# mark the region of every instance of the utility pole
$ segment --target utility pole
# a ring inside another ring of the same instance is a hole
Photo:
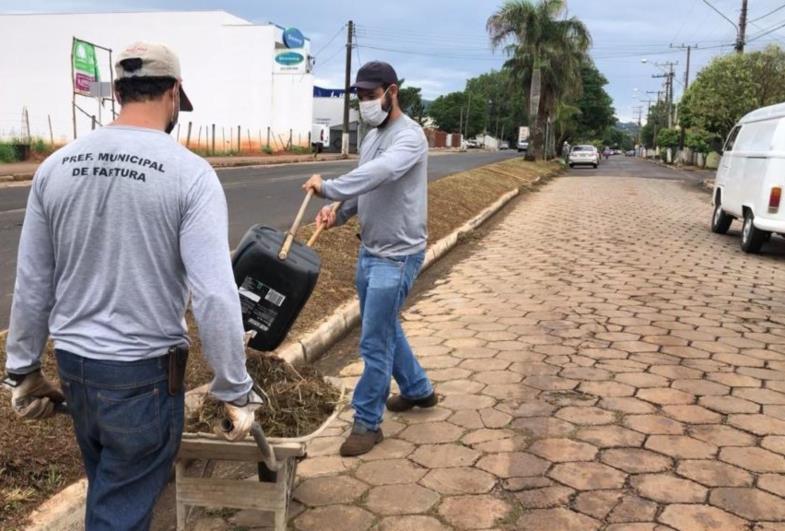
[[[633,108],[633,113],[637,112],[638,118],[637,117],[638,133],[637,144],[640,145],[641,143],[641,138],[642,116],[642,106],[636,106],[634,107]]]
[[[735,49],[738,54],[743,54],[746,41],[746,30],[747,22],[748,4],[748,0],[742,0],[742,4],[739,21],[737,35],[737,40],[736,44]]]
[[[652,128],[653,131],[652,136],[652,145],[656,150],[657,144],[657,125],[659,112],[658,111],[658,106],[660,102],[662,94],[662,91],[647,91],[648,94],[656,94],[657,98],[655,102],[655,111],[653,119]],[[649,104],[651,104],[651,100],[649,100]]]
[[[349,124],[350,95],[351,83],[351,63],[352,53],[353,31],[354,30],[353,21],[349,20],[348,25],[346,48],[345,81],[344,107],[343,112],[342,145],[341,152],[344,157],[348,156],[349,152],[350,137]]]
[[[687,50],[685,75],[684,80],[684,90],[685,94],[689,87],[690,77],[691,51],[694,48],[698,48],[698,44],[690,45],[686,45],[683,43],[679,46],[670,45],[671,48],[682,49]],[[680,129],[679,149],[682,150],[684,149],[686,130],[682,125]],[[681,123],[681,111],[679,114],[679,120]]]

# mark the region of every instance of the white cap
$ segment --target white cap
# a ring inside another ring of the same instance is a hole
[[[135,42],[120,53],[115,63],[116,79],[139,77],[171,77],[180,82],[180,110],[187,111],[192,111],[193,107],[182,86],[182,80],[179,59],[171,49],[161,43]],[[134,59],[138,61],[127,61]]]

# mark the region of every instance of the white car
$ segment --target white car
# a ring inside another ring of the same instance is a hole
[[[528,148],[529,144],[528,140],[519,140],[517,143],[517,151],[520,152],[528,152]]]
[[[741,249],[749,253],[757,253],[773,233],[785,234],[785,208],[780,208],[783,187],[785,187],[785,103],[754,110],[742,118],[729,134],[725,144],[721,161],[717,172],[713,194],[714,209],[711,226],[713,233],[725,234],[735,218],[742,220]]]
[[[599,151],[593,145],[577,145],[572,147],[568,159],[568,163],[571,168],[575,167],[577,165],[590,165],[597,169],[600,159]]]

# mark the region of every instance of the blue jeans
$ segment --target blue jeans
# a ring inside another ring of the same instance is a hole
[[[166,484],[179,447],[184,421],[184,392],[169,396],[167,378],[167,356],[131,362],[93,360],[58,350],[56,354],[60,379],[73,421],[77,439],[82,454],[88,481],[85,527],[88,531],[99,530],[144,530],[149,528],[155,503]]]
[[[394,377],[400,388],[402,396],[412,399],[424,398],[434,392],[431,383],[412,352],[399,321],[399,313],[422,265],[424,258],[424,252],[407,256],[384,258],[372,255],[363,247],[360,252],[356,276],[356,285],[360,301],[362,325],[360,344],[360,353],[364,361],[364,369],[354,391],[352,404],[355,411],[355,423],[366,429],[377,430],[382,421],[386,400],[390,391],[391,377]]]

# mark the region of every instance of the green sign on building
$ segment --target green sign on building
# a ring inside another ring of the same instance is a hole
[[[91,82],[99,81],[99,70],[96,57],[95,46],[90,43],[76,39],[74,39],[72,52],[74,75],[74,90],[84,94],[89,93]]]

